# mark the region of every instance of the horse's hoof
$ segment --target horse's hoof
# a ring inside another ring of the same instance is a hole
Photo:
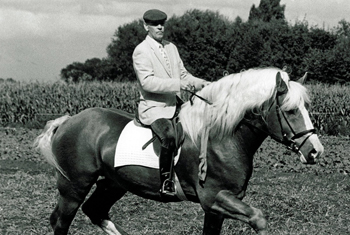
[[[112,224],[114,223],[108,220],[103,220],[101,223],[100,228],[101,226],[101,228],[106,234],[111,235],[122,235],[116,228],[114,224]]]

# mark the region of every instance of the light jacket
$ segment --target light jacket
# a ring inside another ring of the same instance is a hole
[[[145,125],[149,125],[159,118],[165,118],[170,119],[174,116],[176,108],[176,95],[180,95],[180,79],[185,79],[189,81],[191,85],[195,86],[196,90],[200,90],[205,85],[206,81],[202,79],[193,76],[186,70],[180,57],[177,48],[173,43],[163,40],[162,43],[169,59],[171,68],[169,70],[164,58],[157,47],[158,43],[148,35],[145,40],[136,47],[133,53],[133,66],[138,80],[140,95],[140,101],[138,107],[139,120]]]

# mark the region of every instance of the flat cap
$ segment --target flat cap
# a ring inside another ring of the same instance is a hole
[[[159,10],[155,9],[151,9],[151,10],[146,11],[143,16],[143,18],[146,23],[157,22],[164,22],[167,18],[167,14]]]

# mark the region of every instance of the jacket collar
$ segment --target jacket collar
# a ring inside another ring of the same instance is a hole
[[[167,52],[166,47],[166,42],[164,39],[162,42],[162,44],[161,44],[149,36],[147,35],[145,40],[150,46],[154,52],[156,56],[163,66],[164,68],[171,77],[171,71],[169,70],[165,60],[161,54],[160,51],[159,47],[160,45],[164,45],[165,52],[166,50]],[[169,57],[169,54],[168,55]]]
[[[162,43],[160,43],[155,40],[148,35],[146,37],[146,41],[150,44],[153,49],[155,48],[158,49],[160,44],[162,46],[164,45],[164,41],[163,39]]]

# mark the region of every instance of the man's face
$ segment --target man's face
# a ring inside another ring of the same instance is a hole
[[[158,22],[154,23],[145,23],[144,26],[146,30],[147,31],[149,36],[156,40],[156,41],[161,42],[163,38],[164,34],[164,22]]]

